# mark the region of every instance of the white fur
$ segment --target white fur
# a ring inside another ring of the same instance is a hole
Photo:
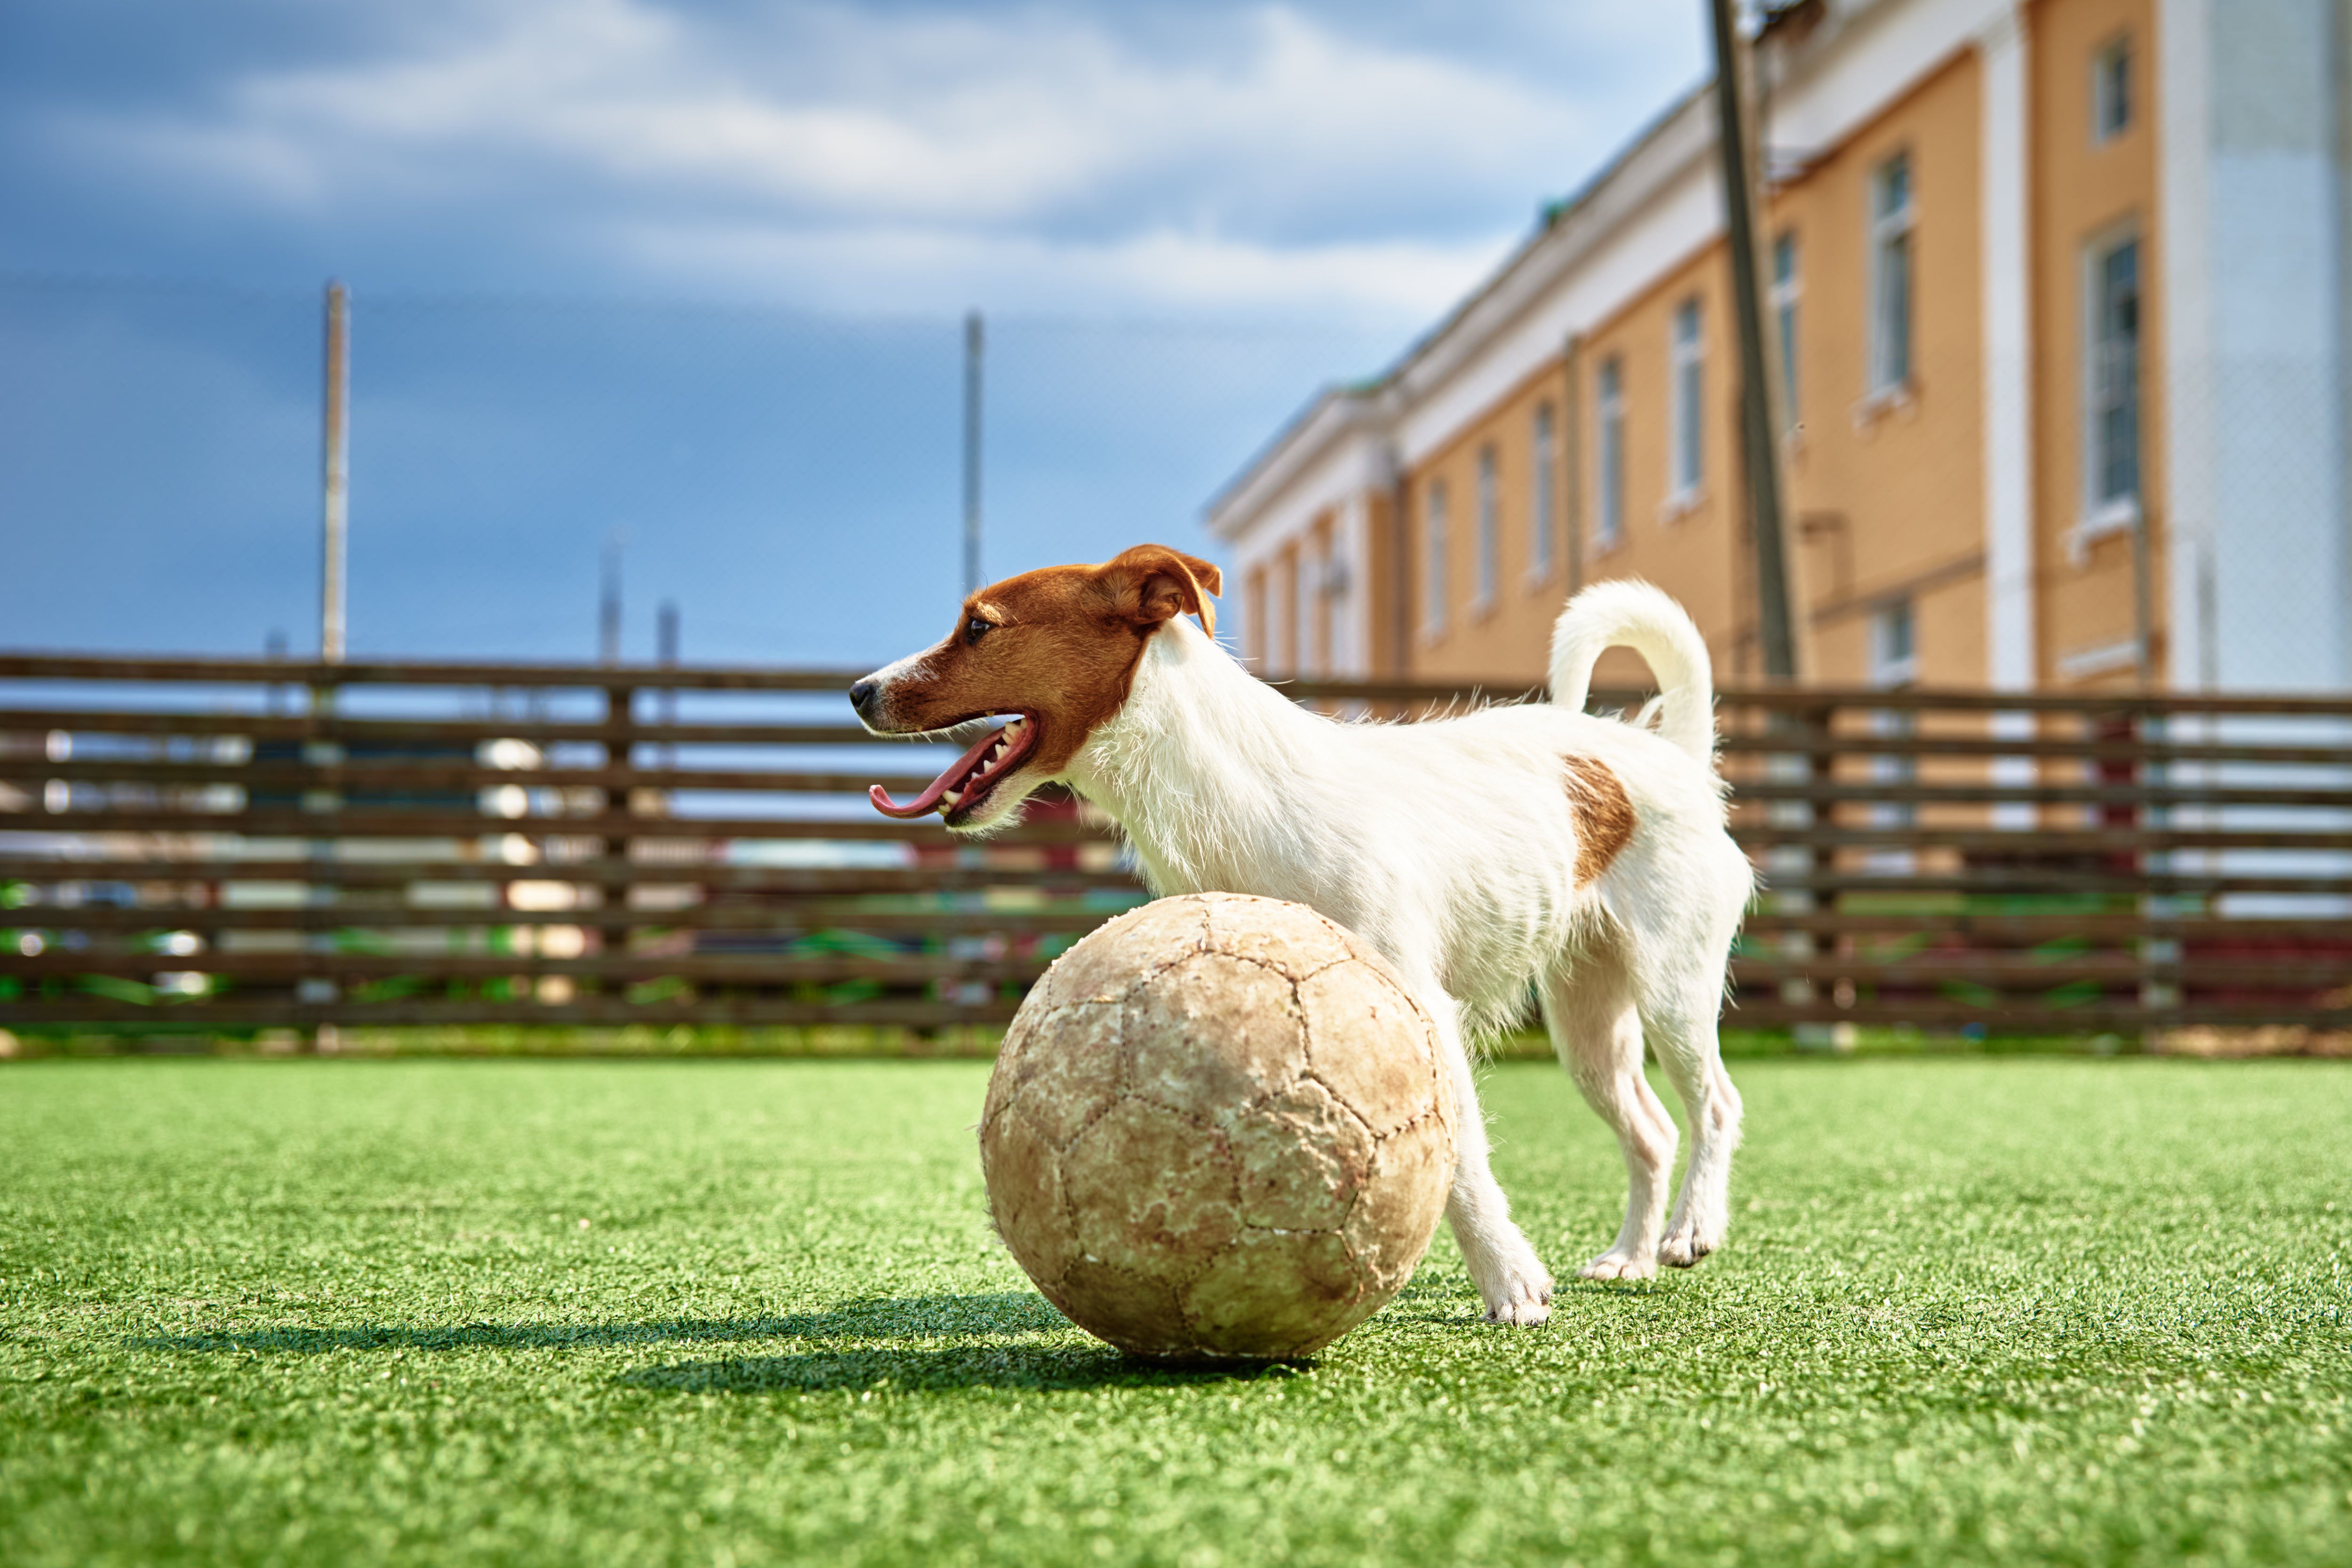
[[[1618,1131],[1631,1175],[1627,1218],[1614,1244],[1583,1268],[1586,1278],[1646,1278],[1659,1262],[1686,1267],[1721,1244],[1741,1104],[1720,1062],[1716,1032],[1729,947],[1753,885],[1748,862],[1728,837],[1721,788],[1713,768],[1713,700],[1706,649],[1685,611],[1646,584],[1606,583],[1583,591],[1562,614],[1553,643],[1552,703],[1505,706],[1419,724],[1338,723],[1310,713],[1250,676],[1189,619],[1171,620],[1149,640],[1126,703],[1072,759],[1065,781],[1121,824],[1159,895],[1225,889],[1304,902],[1352,928],[1386,956],[1436,1018],[1462,1106],[1461,1155],[1448,1215],[1492,1321],[1529,1324],[1545,1320],[1552,1284],[1493,1177],[1466,1046],[1514,1024],[1535,989],[1559,1056],[1593,1108]],[[1603,763],[1626,788],[1637,820],[1631,840],[1592,885],[1577,886],[1578,836],[1562,760],[1573,754]],[[1594,659],[1615,643],[1643,652],[1664,689],[1659,731],[1581,712]],[[1686,1106],[1696,1144],[1671,1223],[1664,1211],[1676,1130],[1642,1072],[1645,1039]]]

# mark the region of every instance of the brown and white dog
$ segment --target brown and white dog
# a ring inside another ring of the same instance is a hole
[[[1117,819],[1159,895],[1223,889],[1304,902],[1353,929],[1385,955],[1438,1022],[1464,1116],[1449,1219],[1492,1321],[1544,1321],[1553,1285],[1494,1179],[1466,1044],[1508,1027],[1536,988],[1558,1055],[1591,1104],[1618,1132],[1631,1176],[1627,1215],[1614,1244],[1581,1269],[1588,1279],[1646,1278],[1659,1263],[1686,1268],[1722,1244],[1741,1103],[1721,1064],[1716,1033],[1729,948],[1753,886],[1749,864],[1727,833],[1706,647],[1685,612],[1657,589],[1631,581],[1596,584],[1570,603],[1554,634],[1550,702],[1494,707],[1453,719],[1402,725],[1335,722],[1305,710],[1249,674],[1213,640],[1218,568],[1167,547],[1141,545],[1105,563],[1033,570],[971,595],[946,640],[855,683],[849,694],[862,721],[877,734],[940,736],[1007,716],[908,805],[873,790],[877,806],[896,816],[940,812],[950,831],[981,835],[1013,821],[1027,795],[1059,781]],[[1652,727],[1582,712],[1597,657],[1619,644],[1642,653],[1663,687]],[[1665,1210],[1677,1131],[1642,1071],[1645,1039],[1685,1104],[1696,1144],[1671,1219]]]

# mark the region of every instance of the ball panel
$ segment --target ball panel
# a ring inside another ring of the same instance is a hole
[[[1345,1221],[1375,1168],[1375,1142],[1368,1129],[1321,1085],[1308,1080],[1291,1085],[1234,1119],[1226,1129],[1239,1170],[1242,1217],[1251,1226],[1294,1230],[1336,1229]]]
[[[1377,1310],[1382,1299],[1368,1295],[1369,1279],[1339,1234],[1253,1229],[1245,1233],[1181,1291],[1181,1298],[1198,1345],[1211,1354],[1255,1357],[1290,1357],[1313,1353]]]
[[[1207,921],[1205,909],[1196,899],[1166,899],[1122,913],[1089,933],[1055,961],[1031,993],[1049,1005],[1087,1001],[1113,1001],[1123,995],[1141,975],[1206,946]]]
[[[1174,1284],[1196,1271],[1202,1259],[1229,1244],[1241,1226],[1237,1173],[1223,1133],[1135,1098],[1123,1098],[1090,1125],[1061,1156],[1060,1166],[1079,1253],[1130,1275]]]
[[[1006,1112],[1018,1089],[1036,1072],[1041,1038],[1045,1053],[1052,1055],[1051,1035],[1040,1037],[1039,1021],[1049,1009],[1034,1005],[1026,998],[1001,1040],[987,1086],[981,1121],[983,1131]]]
[[[1279,900],[1238,895],[1204,895],[1208,929],[1207,942],[1211,950],[1256,961],[1297,980],[1357,955],[1355,942],[1344,929],[1301,906],[1286,905]]]
[[[1141,982],[1129,994],[1124,1034],[1129,1092],[1192,1117],[1219,1121],[1293,1081],[1307,1062],[1304,1024],[1291,982],[1273,969],[1220,953],[1192,955]]]
[[[1042,1281],[1059,1279],[1077,1253],[1055,1149],[1023,1110],[1015,1110],[990,1121],[982,1137],[982,1167],[992,1224],[1009,1250],[1032,1279]]]
[[[1002,1058],[992,1078],[992,1101],[997,1079],[1011,1076],[1006,1102],[1018,1105],[1055,1147],[1064,1147],[1112,1103],[1118,1093],[1123,1010],[1117,1003],[1097,1003],[1043,1008],[1032,1014],[1025,1005],[1012,1032],[1024,1035],[1024,1049],[1009,1067]],[[1050,1048],[1028,1043],[1050,1040]]]
[[[1075,1259],[1055,1286],[1044,1291],[1051,1301],[1075,1322],[1119,1349],[1135,1354],[1156,1356],[1181,1355],[1193,1351],[1193,1337],[1173,1286],[1158,1279],[1140,1277],[1098,1259],[1081,1257]]]
[[[1377,1170],[1345,1222],[1342,1233],[1382,1298],[1403,1287],[1428,1247],[1445,1206],[1457,1158],[1450,1118],[1434,1111],[1380,1141],[1377,1149]]]
[[[1326,969],[1298,985],[1298,1000],[1306,1020],[1309,1071],[1378,1134],[1384,1135],[1429,1110],[1438,1076],[1430,1023],[1417,1004],[1381,970],[1357,959]]]

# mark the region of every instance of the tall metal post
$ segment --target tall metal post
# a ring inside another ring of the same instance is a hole
[[[341,663],[346,653],[346,564],[348,503],[349,301],[347,290],[340,281],[329,281],[326,293],[322,473],[321,659],[327,663]]]
[[[966,315],[964,339],[963,425],[963,585],[966,595],[981,588],[982,386],[984,332],[982,314],[975,309]]]
[[[673,668],[678,664],[680,650],[680,621],[678,605],[672,600],[664,600],[659,606],[657,620],[657,663],[665,668]],[[677,721],[677,693],[676,688],[667,688],[661,691],[659,722],[667,727],[674,727]],[[666,768],[676,768],[677,744],[673,740],[663,747],[662,763]]]
[[[1742,378],[1741,424],[1756,546],[1759,626],[1767,675],[1786,680],[1797,675],[1797,652],[1790,599],[1784,523],[1785,510],[1778,424],[1773,416],[1774,391],[1766,345],[1756,214],[1758,160],[1751,138],[1742,48],[1734,20],[1732,0],[1710,0],[1715,49],[1715,100]]]
[[[599,606],[599,660],[605,666],[617,665],[621,660],[622,637],[622,553],[626,535],[616,528],[606,539],[603,558]]]

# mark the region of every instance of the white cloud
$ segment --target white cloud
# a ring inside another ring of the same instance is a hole
[[[1479,177],[1503,150],[1564,146],[1580,128],[1570,105],[1446,59],[1395,53],[1345,38],[1278,6],[1233,18],[1235,47],[1211,58],[1156,59],[1085,19],[1031,13],[994,23],[943,16],[899,18],[831,8],[801,11],[803,43],[844,64],[810,83],[803,59],[779,82],[644,0],[501,0],[472,28],[408,59],[259,75],[235,85],[221,124],[149,128],[190,161],[215,158],[221,173],[284,185],[284,169],[311,164],[313,189],[342,157],[530,151],[622,183],[688,181],[739,195],[783,199],[832,214],[901,219],[1033,219],[1128,181],[1209,167],[1247,186],[1273,174],[1286,183]]]
[[[769,293],[786,279],[796,299],[817,308],[947,311],[982,301],[997,310],[1112,313],[1139,305],[1231,316],[1265,313],[1380,323],[1405,331],[1461,297],[1496,263],[1515,236],[1496,235],[1450,244],[1409,238],[1286,245],[1160,228],[1096,242],[912,226],[824,230],[775,226],[707,227],[660,224],[634,227],[614,240],[653,272],[690,288]]]
[[[759,37],[646,0],[459,0],[388,58],[254,71],[226,83],[200,110],[73,123],[82,146],[238,197],[247,208],[313,218],[497,206],[560,207],[575,232],[599,234],[667,278],[793,277],[975,287],[992,278],[1150,304],[1308,304],[1426,313],[1460,291],[1542,195],[1561,187],[1628,116],[1614,89],[1554,90],[1549,72],[1375,41],[1286,5],[1203,12],[1182,50],[1112,26],[1118,13],[880,11],[806,0],[764,15]]]

